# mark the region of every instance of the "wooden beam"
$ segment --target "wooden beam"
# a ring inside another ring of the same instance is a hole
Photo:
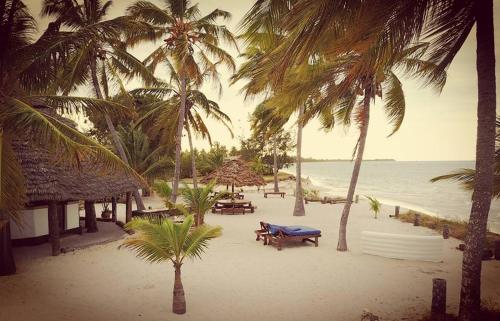
[[[132,218],[132,205],[131,192],[127,192],[126,195],[126,223],[130,222]]]
[[[60,248],[61,250],[60,242],[59,219],[57,208],[57,201],[50,201],[48,204],[48,210],[49,232],[49,239],[51,244],[52,250],[52,256],[56,256],[60,254]]]
[[[85,201],[85,207],[84,205],[85,211],[85,222],[86,232],[89,233],[93,233],[98,232],[98,231],[94,201]]]
[[[3,221],[0,219],[0,276],[15,274],[16,270],[15,262],[12,249],[12,244],[10,232],[10,223],[8,219],[6,219]],[[2,214],[0,212],[0,218]]]

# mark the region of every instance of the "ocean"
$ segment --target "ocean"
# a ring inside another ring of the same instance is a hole
[[[474,161],[364,161],[362,165],[355,194],[373,196],[385,204],[392,205],[400,205],[401,207],[444,218],[467,220],[470,214],[472,192],[463,190],[456,182],[448,181],[430,182],[431,178],[448,173],[461,168],[474,168]],[[338,162],[308,162],[302,163],[302,177],[311,179],[311,183],[322,188],[324,194],[346,196],[353,168],[353,162],[345,161]],[[500,233],[500,200],[493,200],[490,209],[488,227],[490,231]],[[283,170],[295,174],[295,166],[293,165]]]

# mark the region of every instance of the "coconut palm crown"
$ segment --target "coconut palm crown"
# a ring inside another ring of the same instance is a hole
[[[175,277],[173,293],[173,303],[172,308],[174,313],[183,314],[186,312],[186,302],[181,277],[181,267],[184,263],[186,258],[201,258],[201,256],[208,246],[208,241],[221,235],[221,227],[212,227],[205,224],[192,228],[194,221],[193,215],[189,215],[185,218],[183,223],[175,223],[171,220],[167,219],[153,218],[137,218],[126,224],[125,228],[129,230],[134,230],[138,233],[124,241],[120,247],[125,247],[135,252],[138,257],[152,263],[162,263],[169,260],[173,265],[175,270]]]

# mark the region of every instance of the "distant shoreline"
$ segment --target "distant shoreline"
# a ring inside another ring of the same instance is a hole
[[[319,159],[309,158],[306,158],[302,159],[302,162],[351,162],[354,160],[348,159]],[[375,161],[390,162],[397,161],[394,159],[364,159],[363,162]]]

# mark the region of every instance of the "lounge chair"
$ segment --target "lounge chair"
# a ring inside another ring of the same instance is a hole
[[[264,242],[264,245],[270,245],[276,242],[278,250],[281,250],[283,241],[287,241],[291,240],[295,241],[310,242],[315,244],[315,247],[318,247],[318,238],[321,237],[321,231],[310,227],[302,226],[285,226],[275,225],[263,222],[260,222],[261,229],[254,231],[257,235],[256,241],[258,241],[262,238]]]

